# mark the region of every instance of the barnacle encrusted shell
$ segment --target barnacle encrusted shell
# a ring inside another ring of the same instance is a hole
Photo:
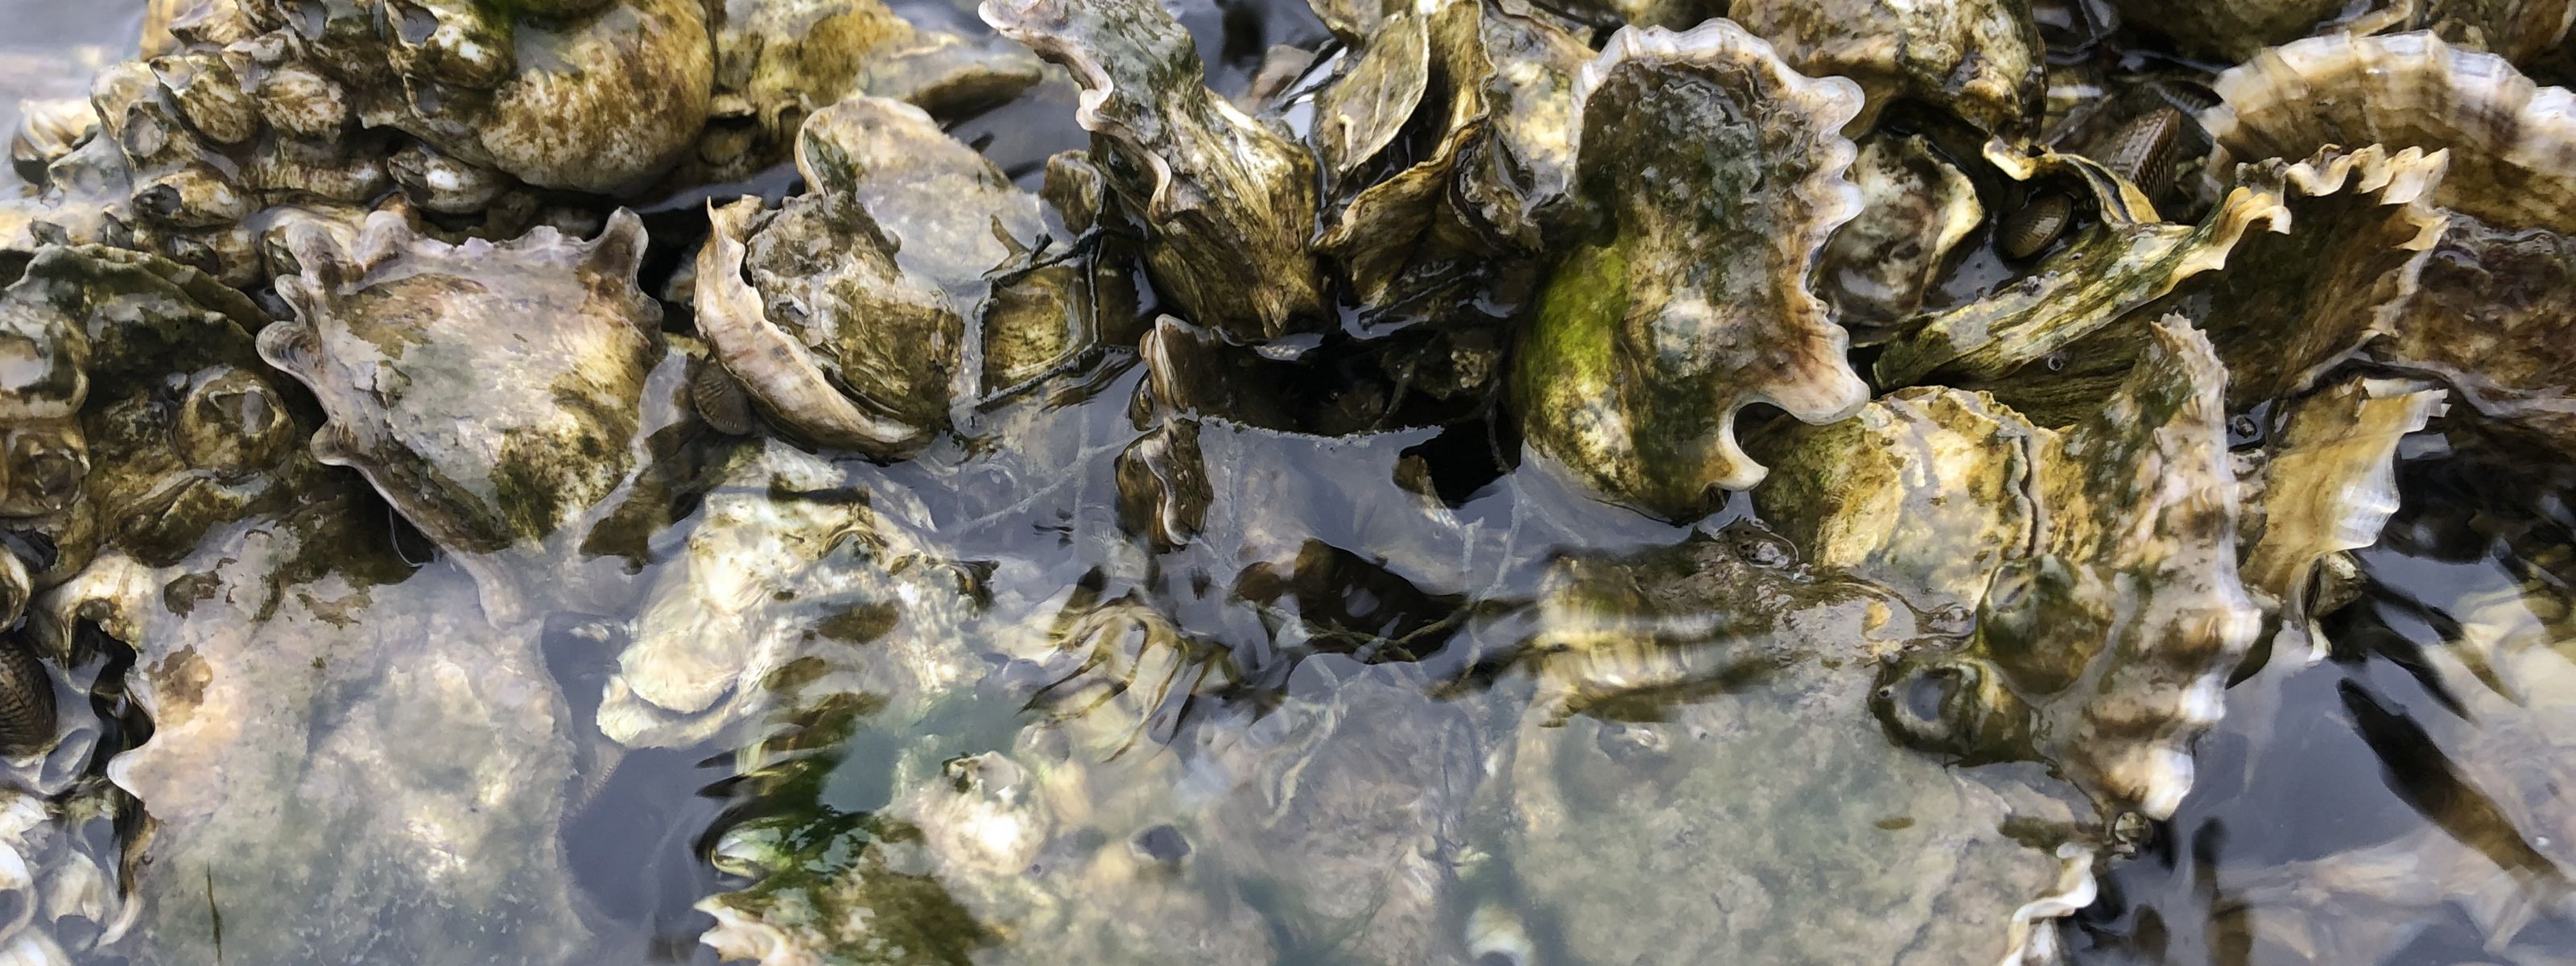
[[[2318,567],[2327,556],[2374,545],[2389,518],[2400,506],[2395,471],[2400,441],[2443,410],[2445,392],[2402,381],[2357,379],[2295,401],[2261,469],[2259,498],[2249,498],[2245,522],[2250,536],[2242,573],[2248,588],[2266,593],[2279,604],[2284,640],[2294,644],[2305,638],[2310,661],[2324,658],[2328,642],[2312,625]]]
[[[428,537],[452,552],[473,555],[559,552],[638,467],[645,383],[663,357],[659,307],[634,284],[646,240],[640,219],[621,209],[596,239],[582,243],[543,227],[511,242],[448,244],[418,236],[397,215],[371,214],[354,251],[343,251],[325,229],[308,224],[292,227],[287,242],[303,272],[277,286],[296,317],[259,333],[260,355],[310,388],[329,419],[310,445],[322,462],[356,468]],[[518,583],[487,570],[477,574],[496,613],[512,613]]]
[[[1729,7],[1726,16],[1775,45],[1783,59],[1805,74],[1846,76],[1860,83],[1871,102],[1854,124],[1864,131],[1892,99],[1912,98],[1947,110],[1983,130],[2000,133],[2024,130],[2036,121],[2043,87],[2044,49],[2025,0],[1957,0],[1935,3],[1887,3],[1864,0],[1738,0]]]
[[[2176,317],[2151,324],[2151,343],[2125,382],[2088,417],[2062,432],[2038,428],[1989,400],[1945,389],[1902,392],[1851,423],[1791,431],[1782,474],[1756,494],[1766,516],[1814,542],[1814,565],[1932,593],[1919,607],[1976,607],[1975,634],[1963,648],[1925,647],[1890,666],[1880,698],[1907,739],[1972,760],[2035,758],[2048,761],[2111,810],[2134,808],[2156,818],[2170,814],[2191,784],[2190,741],[2218,719],[2223,683],[2257,633],[2260,617],[2237,576],[2235,483],[2226,446],[2225,373],[2207,339]],[[1962,546],[1992,546],[2000,552],[1971,562],[1955,560]]]
[[[49,281],[53,267],[72,257],[68,249],[50,248],[0,295],[0,370],[0,433],[0,518],[39,517],[71,509],[89,469],[86,440],[77,418],[88,396],[89,343],[80,322],[88,306],[77,284],[78,265],[68,265],[61,282]]]
[[[894,100],[859,96],[810,117],[801,136],[797,163],[814,192],[791,201],[754,231],[760,201],[750,199],[711,211],[712,239],[698,254],[697,323],[716,357],[783,426],[815,442],[885,456],[909,455],[950,423],[951,410],[1020,387],[1093,349],[1098,337],[1086,269],[1075,260],[1032,261],[1054,243],[1037,197],[1017,188],[997,166],[943,132],[923,110]]]
[[[1575,558],[1559,565],[1520,650],[1536,668],[1539,698],[1517,722],[1481,795],[1494,801],[1490,850],[1512,887],[1488,892],[1476,916],[1547,922],[1583,963],[1682,962],[2042,963],[2055,961],[2055,919],[2091,901],[2094,851],[2081,830],[2083,805],[2072,789],[2033,770],[1966,769],[1890,742],[1870,715],[1875,666],[1932,629],[1890,592],[1853,579],[1814,577],[1733,549],[1729,533],[1622,559]]]
[[[2214,88],[2223,102],[2200,118],[2218,147],[2208,171],[2228,175],[2237,162],[2303,158],[2327,146],[2381,145],[2393,153],[2405,148],[2450,152],[2449,171],[2431,197],[2434,203],[2498,226],[2576,233],[2576,139],[2576,97],[2563,88],[2540,86],[2494,54],[2458,49],[2428,33],[2383,36],[2326,35],[2266,50],[2220,76]]]
[[[1077,121],[1096,135],[1095,152],[1125,208],[1152,229],[1143,257],[1157,284],[1196,322],[1244,339],[1269,338],[1313,325],[1325,307],[1318,268],[1308,248],[1318,209],[1315,160],[1299,143],[1239,110],[1203,84],[1203,67],[1189,34],[1154,0],[986,0],[978,10],[986,22],[1070,71],[1083,90]]]
[[[1868,391],[1843,358],[1848,339],[1805,286],[1828,233],[1860,211],[1860,193],[1842,177],[1856,150],[1837,132],[1862,107],[1858,87],[1840,78],[1807,79],[1781,63],[1766,43],[1721,19],[1682,34],[1625,28],[1583,73],[1574,98],[1582,126],[1577,155],[1584,196],[1606,212],[1607,229],[1570,249],[1542,285],[1536,317],[1522,336],[1511,393],[1528,443],[1610,499],[1674,518],[1708,510],[1715,490],[1748,488],[1764,473],[1736,444],[1733,422],[1744,405],[1768,402],[1803,420],[1829,422],[1864,405]]]

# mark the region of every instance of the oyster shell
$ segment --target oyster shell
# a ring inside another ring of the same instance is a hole
[[[1512,731],[1478,814],[1493,865],[1517,885],[1517,895],[1486,900],[1475,919],[1551,923],[1566,962],[1610,964],[1646,961],[2053,962],[2053,919],[2090,902],[2092,853],[2068,789],[2029,768],[1962,769],[1891,743],[1871,717],[1872,668],[1926,629],[1888,592],[1855,581],[1810,579],[1752,562],[1723,539],[1702,538],[1626,560],[1568,560],[1539,606],[1523,660],[1534,664],[1541,697]],[[1479,944],[1506,953],[1509,931]]]
[[[1867,401],[1867,390],[1843,358],[1848,338],[1805,284],[1828,233],[1860,211],[1860,194],[1841,176],[1856,151],[1837,132],[1862,107],[1858,87],[1840,78],[1808,79],[1781,63],[1767,44],[1722,19],[1682,34],[1627,28],[1584,71],[1574,96],[1583,131],[1577,155],[1584,193],[1608,213],[1608,230],[1571,248],[1542,284],[1536,317],[1521,337],[1511,391],[1529,448],[1561,464],[1609,499],[1673,518],[1708,510],[1713,490],[1750,488],[1764,473],[1735,443],[1733,421],[1744,405],[1763,401],[1810,422],[1842,419]]]
[[[1921,137],[1878,132],[1862,140],[1849,176],[1865,200],[1858,216],[1835,231],[1823,253],[1817,285],[1844,327],[1884,329],[1915,315],[1952,253],[1985,219],[1972,181]]]
[[[1311,327],[1326,308],[1317,266],[1307,246],[1317,215],[1315,160],[1301,144],[1245,114],[1203,86],[1203,66],[1188,34],[1158,4],[1144,0],[988,0],[978,10],[988,24],[1072,72],[1083,93],[1077,121],[1096,135],[1094,153],[1123,207],[1152,230],[1142,255],[1157,284],[1193,321],[1244,340],[1269,338]]]
[[[534,629],[498,630],[481,623],[470,582],[444,567],[410,576],[381,543],[381,531],[325,489],[289,516],[259,518],[214,532],[184,560],[158,568],[112,551],[40,601],[38,622],[60,648],[82,621],[93,621],[137,652],[129,692],[154,722],[151,742],[114,758],[109,777],[145,802],[155,826],[128,883],[143,919],[117,951],[143,963],[197,962],[221,931],[227,953],[263,961],[380,959],[393,954],[447,963],[559,963],[589,947],[589,932],[571,904],[576,891],[556,837],[570,765],[561,698],[537,654]]]
[[[814,108],[861,94],[904,100],[939,116],[952,116],[1005,100],[1040,80],[1040,63],[1024,50],[937,30],[919,29],[877,0],[730,0],[719,7],[714,29],[715,70],[709,129],[700,137],[694,162],[672,180],[687,185],[741,179],[791,154],[793,136]]]
[[[2237,576],[2237,508],[2226,438],[2225,373],[2207,339],[2176,317],[2153,324],[2151,348],[2120,388],[2089,417],[2063,432],[2039,429],[1985,398],[1942,389],[1898,393],[1859,420],[1788,432],[1775,480],[1756,493],[1764,514],[1812,547],[1812,564],[1915,593],[1918,608],[1978,613],[1975,633],[1962,648],[1924,647],[1889,665],[1879,698],[1892,726],[1913,742],[1974,761],[2035,758],[2048,761],[2111,811],[2135,809],[2157,819],[2170,815],[2192,783],[2189,743],[2221,714],[2220,690],[2259,630],[2259,615]]]
[[[2331,35],[2306,39],[2262,52],[2220,76],[2214,88],[2223,101],[2200,119],[2218,146],[2209,170],[2214,176],[2232,173],[2237,162],[2303,158],[2327,145],[2381,145],[2393,154],[2406,147],[2431,152],[2449,149],[2449,170],[2432,194],[2433,203],[2503,228],[2542,228],[2562,233],[2576,232],[2576,175],[2565,162],[2576,150],[2576,96],[2561,88],[2538,86],[2496,55],[2453,47],[2430,33],[2385,36]]]
[[[2309,662],[2325,658],[2329,643],[2312,625],[2323,609],[2315,587],[2327,557],[2373,545],[2399,502],[2395,471],[2398,445],[2406,434],[2418,431],[2444,408],[2445,392],[2408,383],[2382,380],[2354,380],[2296,402],[2261,470],[2259,500],[2248,499],[2246,527],[2252,535],[2242,572],[2248,586],[2279,601],[2286,642],[2309,641]]]
[[[1851,0],[1738,0],[1727,9],[1727,16],[1777,47],[1782,59],[1804,74],[1846,76],[1860,83],[1870,102],[1850,128],[1857,133],[1873,126],[1880,111],[1892,100],[1908,97],[1944,108],[1982,130],[2003,134],[2027,129],[2037,117],[2043,85],[2045,51],[2025,0],[1964,0],[1943,3],[1893,4]]]
[[[2142,199],[2100,204],[2100,222],[2042,261],[2036,274],[1994,296],[1941,313],[1890,345],[1875,367],[1880,380],[1899,384],[1942,375],[1988,389],[2047,425],[2070,423],[2126,375],[2147,341],[2140,309],[2170,295],[2207,298],[2193,311],[2232,364],[2231,398],[2247,405],[2300,389],[2354,348],[2356,329],[2380,324],[2399,309],[2445,219],[2423,201],[2442,176],[2445,156],[2371,148],[2324,153],[2296,164],[2275,161],[2243,168],[2234,187],[2198,225],[2177,225],[2134,218]]]
[[[2192,52],[2220,54],[2238,62],[2252,58],[2265,46],[2289,43],[2311,35],[2355,37],[2393,30],[2429,29],[2445,39],[2476,49],[2495,51],[2520,64],[2535,60],[2559,45],[2568,35],[2576,10],[2563,0],[2372,0],[2366,3],[2346,3],[2333,0],[2251,0],[2242,3],[2198,4],[2183,0],[2112,0],[2127,18],[2171,38]]]
[[[910,455],[951,423],[952,412],[1014,391],[1091,353],[1099,340],[1087,267],[1077,258],[1041,258],[1055,242],[1035,196],[1020,190],[992,163],[948,136],[918,107],[862,96],[827,108],[808,120],[799,149],[799,167],[817,191],[793,201],[755,230],[756,198],[711,211],[714,235],[700,254],[696,279],[699,328],[721,363],[780,424],[816,442],[882,456]]]
[[[1492,66],[1480,96],[1487,105],[1488,136],[1464,162],[1456,187],[1460,200],[1493,235],[1526,252],[1541,248],[1541,234],[1559,219],[1573,185],[1580,122],[1572,95],[1581,72],[1594,56],[1586,41],[1545,15],[1506,0],[1488,0],[1479,24],[1483,57]]]
[[[659,331],[660,308],[634,286],[644,229],[635,215],[620,210],[592,242],[570,241],[548,227],[499,245],[474,240],[454,246],[422,237],[389,212],[369,215],[354,251],[345,251],[321,226],[299,223],[286,238],[302,274],[279,281],[279,292],[296,316],[259,333],[259,355],[312,390],[328,419],[310,445],[319,460],[356,469],[439,546],[466,556],[498,621],[513,622],[528,604],[508,566],[543,565],[557,590],[571,592],[554,561],[572,556],[602,509],[644,465],[647,383],[659,371],[685,368],[668,364]],[[667,401],[677,386],[652,395]]]
[[[900,491],[853,490],[839,467],[774,441],[748,447],[703,502],[676,560],[660,569],[637,615],[597,713],[601,733],[627,747],[689,747],[757,716],[778,699],[772,682],[812,674],[818,666],[840,669],[834,683],[847,691],[916,703],[956,689],[978,669],[962,646],[975,602],[957,575],[935,565],[903,527],[903,513],[880,513],[873,505],[898,499]]]

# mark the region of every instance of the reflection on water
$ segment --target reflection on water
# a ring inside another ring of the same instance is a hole
[[[316,500],[337,524],[272,520],[210,540],[118,634],[83,623],[74,683],[138,675],[164,703],[137,709],[109,684],[94,688],[79,749],[141,745],[110,766],[56,768],[46,789],[101,816],[44,845],[49,855],[101,856],[142,834],[100,772],[147,799],[157,852],[130,880],[162,902],[134,923],[88,922],[90,934],[140,928],[145,961],[697,962],[779,948],[822,948],[846,962],[1522,963],[1954,961],[2012,931],[2053,930],[2043,896],[2081,902],[2094,845],[2119,853],[2062,940],[2082,963],[2544,963],[2576,961],[2576,812],[2559,789],[2576,749],[2576,476],[2418,434],[2402,477],[2405,505],[2360,563],[2356,597],[2321,628],[2333,648],[2323,664],[2276,659],[2231,689],[2227,721],[2201,742],[2196,790],[2169,822],[2107,828],[2076,789],[2025,752],[1931,754],[1890,740],[1890,727],[1943,725],[1983,681],[1888,672],[1903,654],[1959,649],[1967,616],[1809,566],[1741,500],[1689,528],[1597,504],[1531,465],[1484,392],[1447,392],[1428,361],[1491,359],[1490,334],[1421,325],[1363,316],[1287,361],[1158,332],[1188,365],[1134,405],[1149,375],[1132,350],[1108,350],[1037,395],[970,413],[974,435],[889,466],[664,424],[669,527],[636,536],[607,591],[511,629],[474,625],[478,588],[343,475]],[[92,64],[130,42],[138,4],[1,3],[0,124],[20,97],[77,96]],[[1323,39],[1301,3],[1178,3],[1222,94],[1249,87],[1269,45]],[[1049,154],[1086,144],[1063,83],[954,128],[1032,189]],[[643,288],[659,292],[703,234],[705,198],[798,189],[786,170],[641,206],[654,235]],[[910,4],[923,22],[982,31],[955,5]],[[66,944],[93,905],[44,901]],[[1142,476],[1166,485],[1176,509],[1134,496]],[[512,572],[544,599],[556,572]]]

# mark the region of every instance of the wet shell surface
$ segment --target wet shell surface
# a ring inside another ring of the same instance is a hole
[[[1861,211],[1861,193],[1843,177],[1857,150],[1838,131],[1862,108],[1859,88],[1842,78],[1807,79],[1782,63],[1767,43],[1722,19],[1684,33],[1627,28],[1583,72],[1574,92],[1581,132],[1576,164],[1586,199],[1611,214],[1609,237],[1570,250],[1541,287],[1536,318],[1523,336],[1511,394],[1528,443],[1613,500],[1676,518],[1704,513],[1718,491],[1750,488],[1764,473],[1735,443],[1734,417],[1747,404],[1770,403],[1803,420],[1843,419],[1867,401],[1867,389],[1843,357],[1849,339],[1806,285],[1830,232]]]

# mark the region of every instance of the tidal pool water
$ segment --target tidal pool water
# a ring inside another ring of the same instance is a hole
[[[1504,749],[1544,726],[1599,736],[1604,748],[1653,724],[1694,719],[1692,707],[1762,693],[1760,679],[1693,687],[1539,726],[1522,717],[1540,681],[1500,659],[1530,635],[1562,560],[1641,553],[1699,537],[1738,539],[1749,501],[1683,528],[1594,502],[1523,461],[1493,399],[1426,399],[1369,357],[1412,339],[1402,312],[1354,312],[1295,361],[1255,360],[1237,374],[1290,401],[1286,425],[1210,420],[1197,431],[1214,489],[1206,521],[1186,547],[1158,549],[1121,522],[1120,456],[1141,434],[1130,408],[1144,375],[1132,352],[1110,351],[1070,384],[978,418],[1046,442],[1043,460],[951,439],[904,463],[836,460],[843,486],[890,506],[994,608],[1038,620],[1077,601],[1131,600],[1169,620],[1224,686],[1144,696],[1134,753],[1089,779],[1114,789],[1168,778],[1178,791],[1135,808],[1193,816],[1189,834],[1144,819],[1130,844],[1089,842],[1208,873],[1231,913],[1137,905],[1106,873],[1059,920],[1129,920],[1148,935],[1170,914],[1173,959],[1240,919],[1280,963],[1419,962],[1422,949],[1373,943],[1407,915],[1499,963],[1609,962],[1580,936],[1729,928],[1718,922],[1571,922],[1532,910],[1529,896],[1588,890],[1602,901],[1558,905],[1598,916],[1661,908],[1654,895],[1704,888],[1730,916],[1749,898],[1809,899],[1866,870],[1805,872],[1750,863],[1742,882],[1695,879],[1699,858],[1761,842],[1766,787],[1799,785],[1783,765],[1730,777],[1739,800],[1680,794],[1647,807],[1566,767],[1562,784],[1650,818],[1570,853],[1492,845],[1529,807],[1476,796]],[[2361,594],[2326,622],[2323,660],[2279,653],[2230,689],[2227,719],[2199,743],[2196,787],[2172,820],[2150,824],[2100,878],[2100,898],[2059,926],[2077,964],[2576,963],[2576,923],[2548,840],[2576,833],[2573,809],[2503,807],[2462,756],[2504,757],[2551,784],[2576,772],[2576,743],[2500,752],[2479,743],[2517,708],[2554,703],[2487,671],[2495,655],[2459,645],[2504,608],[2562,616],[2576,591],[2576,471],[2486,440],[2453,448],[2442,421],[2409,440],[2400,474],[2403,503],[2377,545],[2358,553]],[[1016,735],[1069,713],[1011,678],[1025,664],[996,649],[992,682],[899,728],[780,710],[689,745],[608,754],[593,720],[618,663],[596,630],[634,615],[585,613],[548,621],[540,649],[576,759],[556,840],[572,875],[581,964],[713,963],[701,901],[748,885],[718,860],[725,831],[781,820],[843,846],[902,835],[877,820],[924,765],[1015,749]],[[140,3],[0,0],[0,125],[14,125],[16,99],[77,93],[91,69],[131,51]],[[1302,3],[1174,0],[1223,95],[1242,92],[1273,44],[1323,44],[1328,34]],[[1052,153],[1084,146],[1071,88],[1058,82],[953,128],[1030,189]],[[911,918],[906,947],[862,962],[1080,961],[1079,952],[1029,949],[916,897],[877,914]],[[634,202],[653,235],[643,290],[657,293],[707,230],[702,203],[744,192],[780,197],[802,188],[790,168],[745,182]],[[224,899],[235,871],[208,866],[204,962],[290,924],[258,918],[297,905]],[[412,568],[395,585],[432,600],[464,592],[464,573],[390,516],[380,538]],[[379,962],[475,962],[474,924],[460,921],[442,949],[329,942]],[[1442,901],[1415,909],[1387,890],[1414,864],[1472,869]],[[1861,854],[1917,849],[1912,814],[1881,818]],[[920,23],[982,33],[972,11],[929,1],[903,6]],[[740,748],[799,728],[825,737],[748,767]],[[1364,681],[1375,703],[1314,714],[1299,702]],[[2500,646],[2524,661],[2570,661],[2576,647],[2517,639]],[[1155,748],[1198,743],[1204,754],[1171,777],[1152,770]],[[1230,758],[1232,743],[1295,748],[1294,759]],[[1260,869],[1267,893],[1214,874],[1226,863]],[[1748,741],[1788,741],[1760,719],[1730,724]],[[365,935],[378,923],[303,922],[291,928]],[[1635,796],[1693,787],[1648,770]],[[634,576],[645,584],[677,559],[665,545]],[[1189,895],[1191,886],[1153,878],[1154,896]],[[1227,818],[1246,794],[1260,803],[1253,820]],[[1107,814],[1128,801],[1099,790],[1089,802]],[[1495,326],[1511,326],[1516,306],[1497,299]],[[324,821],[308,828],[318,840],[351,833]],[[1655,810],[1716,810],[1662,822]],[[1523,912],[1499,928],[1482,909]]]

